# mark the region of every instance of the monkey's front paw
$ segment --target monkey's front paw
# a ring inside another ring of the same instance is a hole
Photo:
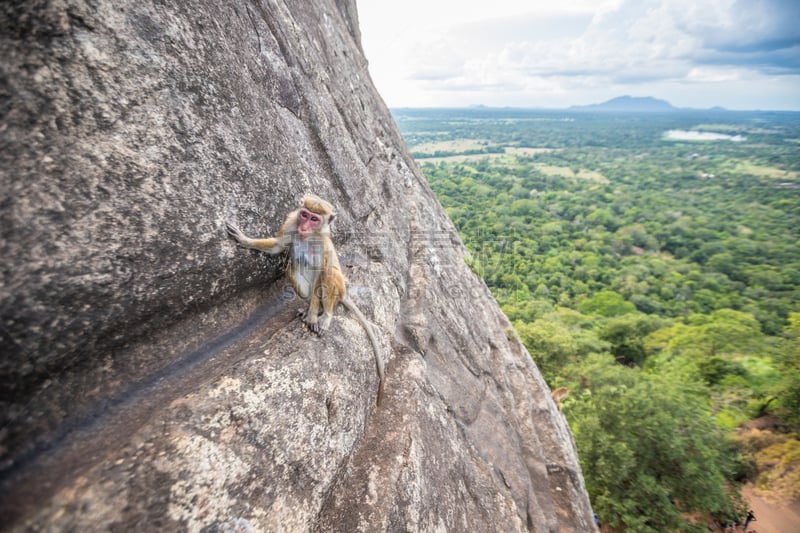
[[[320,336],[322,335],[322,329],[318,321],[312,321],[307,319],[307,313],[305,313],[302,319],[307,328],[312,332]]]
[[[245,236],[237,226],[231,223],[227,222],[226,225],[226,231],[230,237],[237,241],[237,243],[241,243]]]
[[[307,324],[310,330],[317,334],[318,336],[322,336],[325,331],[329,328],[331,320],[329,316],[323,315],[321,319],[312,323],[307,321]]]
[[[330,326],[332,319],[332,315],[327,313],[324,313],[321,318],[320,323],[320,329],[323,331],[327,330]]]
[[[308,310],[298,310],[297,313],[298,319],[299,317],[309,330],[317,334],[317,335],[321,335],[322,329],[318,320],[315,315],[313,320]]]

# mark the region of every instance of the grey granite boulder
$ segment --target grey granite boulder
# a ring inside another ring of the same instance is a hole
[[[464,264],[462,243],[407,152],[391,116],[372,85],[360,43],[354,0],[243,1],[13,0],[0,4],[0,256],[3,262],[0,289],[0,523],[13,530],[110,531],[593,531],[591,512],[571,434],[540,375],[481,280]],[[237,248],[224,232],[228,220],[250,234],[271,235],[306,191],[328,198],[339,211],[334,230],[352,298],[376,326],[387,369],[386,398],[375,408],[377,378],[370,343],[358,323],[342,309],[325,337],[312,336],[293,316],[301,304],[285,287],[284,259]]]

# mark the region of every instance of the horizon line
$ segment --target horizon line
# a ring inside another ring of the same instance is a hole
[[[794,109],[750,109],[728,108],[720,106],[704,107],[673,107],[669,109],[652,110],[648,109],[603,109],[602,104],[587,104],[583,105],[577,104],[566,107],[506,106],[500,106],[479,104],[459,105],[386,105],[391,110],[415,109],[422,110],[444,109],[461,110],[509,110],[532,111],[558,111],[601,112],[608,113],[619,112],[652,113],[666,114],[687,111],[742,112],[785,113],[800,113],[800,108]]]

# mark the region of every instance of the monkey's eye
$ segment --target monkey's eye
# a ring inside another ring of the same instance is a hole
[[[321,223],[322,219],[318,216],[306,210],[300,211],[300,216],[302,220],[310,222],[315,225]]]

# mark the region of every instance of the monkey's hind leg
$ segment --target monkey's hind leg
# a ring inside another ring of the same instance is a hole
[[[323,293],[318,282],[311,292],[309,300],[309,305],[307,311],[302,316],[302,320],[310,330],[319,335],[321,331],[319,323],[319,317]]]
[[[322,315],[320,327],[323,331],[329,327],[332,320],[334,308],[345,296],[345,281],[341,272],[335,268],[330,268],[323,277],[322,290],[323,317]]]

